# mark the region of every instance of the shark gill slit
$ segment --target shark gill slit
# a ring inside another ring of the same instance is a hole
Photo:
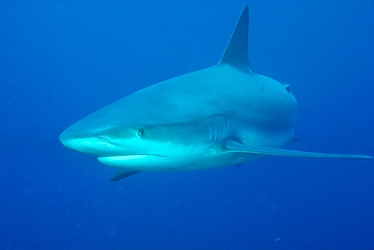
[[[227,137],[229,133],[229,127],[230,129],[229,121],[224,117],[220,116],[216,116],[209,120],[208,124],[209,130],[209,140],[215,142],[220,142],[227,138]]]

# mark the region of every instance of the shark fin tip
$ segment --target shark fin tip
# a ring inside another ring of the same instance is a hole
[[[246,5],[243,10],[238,20],[229,42],[221,58],[219,63],[226,63],[226,64],[246,66],[249,67],[249,62],[247,53],[248,45],[248,21],[249,11],[248,5]]]

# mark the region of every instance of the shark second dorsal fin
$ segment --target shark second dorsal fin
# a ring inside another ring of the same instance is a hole
[[[242,67],[245,66],[249,67],[248,54],[247,56],[248,44],[248,5],[246,5],[241,14],[234,30],[232,34],[229,42],[220,60],[219,64],[229,64]]]

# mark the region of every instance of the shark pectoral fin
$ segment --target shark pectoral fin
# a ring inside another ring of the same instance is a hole
[[[256,147],[252,147],[233,141],[229,141],[226,145],[227,148],[232,151],[247,153],[252,154],[266,155],[281,156],[291,157],[312,158],[337,158],[344,159],[342,158],[349,159],[372,159],[372,156],[365,155],[343,154],[334,154],[322,153],[310,152],[290,150],[284,149],[274,148]]]
[[[133,175],[141,171],[133,170],[124,169],[120,169],[111,177],[110,181],[117,181],[128,177],[129,176]]]

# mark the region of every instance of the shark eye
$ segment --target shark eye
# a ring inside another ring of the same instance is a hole
[[[142,138],[143,137],[145,133],[144,129],[139,129],[136,131],[136,135],[138,138]]]

